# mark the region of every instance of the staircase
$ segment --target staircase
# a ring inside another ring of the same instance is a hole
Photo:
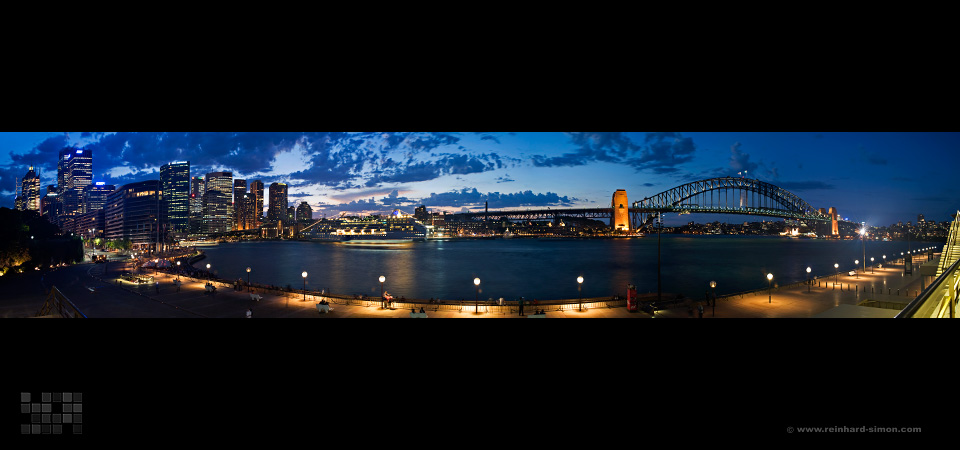
[[[960,210],[954,216],[954,220],[951,225],[948,237],[943,249],[936,275],[938,277],[960,257],[960,242],[957,241],[960,239]]]

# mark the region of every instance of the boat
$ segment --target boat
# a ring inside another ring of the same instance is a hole
[[[214,246],[218,246],[219,242],[215,240],[197,239],[199,240],[183,240],[178,243],[182,247],[193,247]]]
[[[358,219],[354,218],[322,219],[309,226],[301,232],[301,237],[307,240],[336,242],[354,245],[386,245],[405,244],[426,239],[427,228],[413,217],[403,215],[396,211],[392,215],[384,217],[366,218]]]

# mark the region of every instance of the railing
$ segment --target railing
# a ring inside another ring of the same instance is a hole
[[[958,259],[901,311],[895,318],[931,318],[956,317],[956,306],[957,300],[960,295],[960,279],[958,271],[960,267],[960,259]]]
[[[55,311],[57,316],[64,318],[86,318],[86,316],[64,295],[54,286],[53,286],[45,302],[36,315],[38,317],[51,315]]]

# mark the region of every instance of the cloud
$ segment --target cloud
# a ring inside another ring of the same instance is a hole
[[[637,171],[648,170],[661,174],[678,172],[677,166],[692,161],[696,148],[691,138],[682,137],[679,133],[668,132],[658,133],[647,133],[642,145],[634,142],[623,133],[615,132],[567,132],[572,144],[577,147],[576,151],[563,154],[558,156],[534,155],[530,157],[531,164],[538,167],[578,166],[597,161],[601,162],[622,163],[634,167]]]
[[[496,137],[491,135],[484,135],[479,139],[484,140],[491,140],[497,143],[498,144],[500,144],[500,140]]]
[[[505,175],[495,178],[497,184],[498,183],[514,182],[515,180],[510,178],[509,174],[503,174]]]
[[[731,150],[731,156],[729,162],[729,167],[734,171],[738,172],[745,171],[749,172],[751,171],[755,172],[758,166],[757,163],[751,162],[750,163],[748,154],[740,151],[741,143],[736,141],[730,148]]]
[[[480,193],[476,188],[464,188],[460,190],[441,193],[431,193],[429,197],[421,199],[419,204],[436,207],[482,207],[486,201],[490,208],[505,208],[527,206],[568,206],[580,200],[550,192],[544,193],[534,193],[530,190],[513,193],[506,193],[492,192],[485,194]]]
[[[886,165],[888,161],[884,158],[874,153],[867,152],[865,148],[860,144],[859,151],[861,160],[865,161],[870,164],[877,165]]]

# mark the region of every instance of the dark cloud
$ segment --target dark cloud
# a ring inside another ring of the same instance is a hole
[[[649,187],[656,186],[654,185],[656,184],[647,182],[648,183],[643,183],[642,186]]]
[[[729,167],[734,171],[739,172],[744,171],[756,173],[756,170],[759,164],[749,161],[749,154],[740,151],[741,143],[737,142],[730,146],[731,151],[731,155],[729,163]]]
[[[886,165],[888,161],[884,158],[874,153],[867,152],[865,148],[861,145],[859,147],[860,159],[870,164],[877,165]]]
[[[484,135],[479,139],[484,140],[491,140],[497,143],[498,144],[500,144],[500,140],[496,137],[491,135]]]
[[[778,181],[776,185],[785,189],[798,191],[807,190],[821,190],[836,189],[834,185],[818,181]]]
[[[527,206],[568,206],[579,200],[575,198],[571,198],[550,192],[544,193],[534,193],[529,190],[521,192],[503,194],[498,192],[483,194],[476,189],[465,188],[458,191],[439,193],[431,193],[429,197],[421,199],[419,203],[427,206],[440,207],[482,207],[486,201],[490,208],[505,208]]]
[[[647,133],[642,145],[637,144],[621,132],[572,132],[568,134],[573,144],[577,146],[576,151],[557,156],[535,155],[529,158],[534,166],[543,167],[566,166],[578,166],[597,161],[604,162],[623,163],[634,167],[637,171],[648,170],[661,174],[677,172],[676,166],[691,161],[696,148],[691,138],[684,138],[678,133],[667,132],[663,133]]]
[[[509,174],[503,174],[505,175],[495,178],[496,182],[499,183],[514,182],[515,180],[510,178]]]

